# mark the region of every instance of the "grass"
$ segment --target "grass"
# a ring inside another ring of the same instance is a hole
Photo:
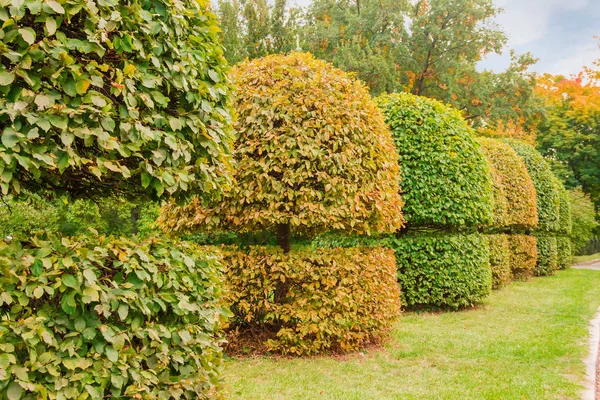
[[[593,261],[598,260],[600,261],[600,253],[596,253],[596,254],[582,256],[578,256],[574,257],[574,263],[577,264]]]
[[[284,359],[257,358],[229,360],[224,368],[228,399],[283,399],[287,400],[306,399],[364,400],[371,399],[578,399],[582,389],[580,385],[586,374],[582,360],[587,355],[588,325],[600,304],[600,271],[570,269],[555,276],[516,283],[494,294],[478,309],[456,313],[422,314],[406,313],[396,324],[388,344],[383,348],[370,350],[365,353],[336,358]]]

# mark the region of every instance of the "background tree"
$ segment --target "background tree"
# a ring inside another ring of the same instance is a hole
[[[595,63],[595,67],[586,69],[578,75],[570,79],[560,76],[543,75],[537,89],[547,102],[548,110],[546,118],[540,123],[537,134],[540,151],[552,161],[553,168],[569,187],[581,186],[584,192],[589,194],[597,209],[600,208],[600,150],[600,93],[600,60]]]
[[[575,188],[568,191],[571,205],[572,227],[572,232],[570,236],[572,243],[572,248],[573,254],[578,254],[588,243],[593,236],[593,231],[598,227],[597,214],[591,201],[590,197],[579,188]]]

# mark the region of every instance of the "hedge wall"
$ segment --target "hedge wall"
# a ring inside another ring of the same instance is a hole
[[[557,254],[558,260],[557,264],[559,269],[567,269],[572,265],[573,261],[572,248],[571,239],[568,237],[557,237]]]
[[[352,351],[361,349],[364,345],[382,337],[400,311],[400,294],[396,279],[396,266],[393,251],[379,247],[372,248],[324,249],[296,248],[286,255],[279,247],[261,246],[250,246],[246,248],[226,247],[224,261],[229,301],[234,317],[231,321],[231,329],[250,330],[254,332],[272,332],[272,336],[266,343],[269,350],[285,354],[305,355],[333,351]]]
[[[541,234],[537,236],[538,259],[534,273],[538,276],[544,276],[553,275],[558,268],[558,256],[557,241],[556,237]]]
[[[561,235],[571,235],[573,227],[572,224],[572,217],[571,202],[569,194],[561,180],[555,177],[555,184],[558,190],[559,202],[559,224],[558,228],[556,232]]]
[[[510,263],[510,251],[509,236],[505,234],[498,234],[494,235],[486,235],[489,251],[489,258],[492,274],[492,289],[500,289],[512,281],[512,273]]]
[[[474,305],[488,295],[491,289],[492,277],[489,261],[488,247],[484,236],[478,233],[474,234],[439,235],[428,233],[416,233],[406,235],[392,241],[398,266],[398,279],[402,293],[402,304],[409,308],[439,308],[458,309]]]
[[[516,230],[528,230],[538,228],[538,217],[535,186],[528,172],[525,164],[509,144],[499,140],[480,137],[478,140],[497,177],[493,177],[493,181],[497,182],[495,192],[502,192],[505,200],[495,200],[495,209],[494,228],[506,228]]]
[[[546,160],[531,146],[522,142],[506,139],[510,145],[523,160],[535,187],[536,191],[537,208],[539,221],[538,226],[538,230],[542,232],[557,232],[560,228],[560,199],[556,180]]]
[[[185,243],[153,238],[142,242],[102,237],[74,239],[50,237],[24,242],[0,243],[0,305],[3,315],[0,321],[0,397],[9,399],[30,398],[172,398],[201,399],[214,398],[218,382],[217,372],[222,357],[219,321],[227,315],[220,302],[222,282],[218,270],[220,262],[216,254]]]
[[[535,236],[527,235],[514,234],[509,236],[510,262],[513,280],[524,280],[532,276],[536,267],[538,256],[537,241]]]
[[[470,129],[458,111],[432,99],[403,93],[399,94],[384,95],[376,99],[382,110],[390,127],[399,156],[399,162],[403,177],[402,187],[405,204],[403,210],[408,226],[418,226],[455,227],[489,225],[493,221],[492,200],[492,187],[488,164]]]

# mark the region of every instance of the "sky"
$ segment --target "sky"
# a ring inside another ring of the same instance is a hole
[[[540,60],[533,68],[536,72],[567,75],[574,74],[580,71],[584,65],[590,66],[593,61],[600,58],[600,40],[593,38],[600,35],[600,0],[495,0],[496,5],[505,11],[498,17],[498,22],[507,34],[509,38],[508,48],[513,48],[519,53],[530,52]],[[507,48],[502,56],[494,55],[490,56],[481,63],[480,67],[499,71],[505,69],[509,62],[509,52]]]

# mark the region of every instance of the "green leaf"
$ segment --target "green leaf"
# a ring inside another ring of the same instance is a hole
[[[20,140],[19,136],[18,136],[16,131],[11,128],[6,128],[2,135],[2,144],[8,148],[11,148],[15,146]]]
[[[13,83],[15,79],[15,75],[12,73],[6,71],[2,71],[1,73],[0,71],[0,84],[1,86],[5,86],[9,85]]]
[[[211,69],[209,69],[208,72],[209,77],[216,83],[217,83],[220,81],[220,77],[218,73],[215,71]]]
[[[7,396],[8,400],[17,400],[21,399],[23,393],[23,389],[22,388],[18,383],[14,382],[12,382],[8,387],[7,392]]]
[[[129,306],[125,304],[121,304],[118,309],[118,314],[121,320],[121,321],[125,321],[125,320],[127,317],[129,310]]]
[[[36,36],[35,31],[31,28],[21,28],[23,29],[19,29],[19,33],[25,42],[26,42],[30,45],[31,45],[35,42],[35,38]]]
[[[64,14],[65,12],[65,11],[61,4],[53,0],[49,0],[51,1],[46,1],[46,3],[45,4],[49,6],[52,10],[59,14]]]
[[[61,301],[61,307],[64,312],[70,315],[74,313],[76,309],[76,305],[75,296],[76,292],[74,291],[70,291],[68,292],[63,294]]]
[[[62,281],[64,285],[70,288],[78,288],[79,286],[77,279],[72,275],[71,274],[67,274],[62,277]]]
[[[152,176],[146,172],[142,172],[141,177],[142,186],[143,188],[147,188],[150,184],[152,180]]]
[[[45,23],[47,32],[49,36],[51,36],[55,34],[57,28],[57,24],[55,19],[51,17],[47,17]]]
[[[31,267],[31,271],[33,275],[37,277],[41,275],[43,271],[43,264],[41,260],[37,259],[33,264]]]
[[[107,357],[110,361],[115,362],[118,360],[118,354],[117,350],[113,347],[111,346],[107,346],[105,349],[105,353]]]

